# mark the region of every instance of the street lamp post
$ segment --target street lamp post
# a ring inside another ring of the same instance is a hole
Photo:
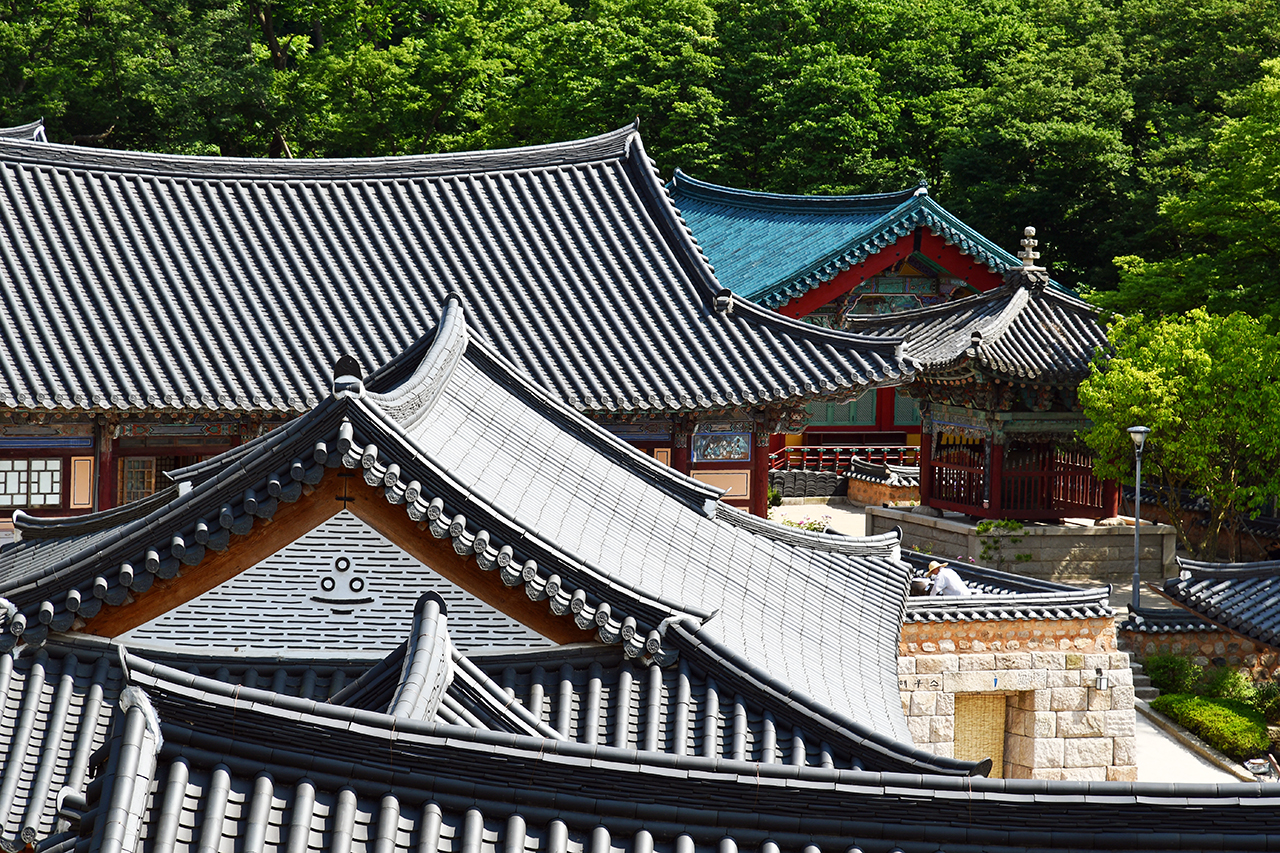
[[[1136,612],[1139,606],[1140,598],[1140,528],[1141,506],[1141,467],[1143,448],[1150,429],[1144,426],[1135,426],[1128,428],[1128,432],[1134,444],[1136,461],[1134,509],[1134,547],[1133,570],[1133,585],[1131,601],[1131,610]]]

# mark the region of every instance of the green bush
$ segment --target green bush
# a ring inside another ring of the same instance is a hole
[[[1212,698],[1232,699],[1244,703],[1261,711],[1254,703],[1255,687],[1250,677],[1235,669],[1228,667],[1209,670],[1203,680],[1202,688],[1199,692],[1203,695]]]
[[[1172,655],[1161,655],[1147,658],[1142,665],[1152,684],[1163,693],[1179,694],[1184,693],[1188,694],[1198,692],[1196,688],[1203,674],[1203,668],[1185,658]]]
[[[767,503],[769,507],[775,507],[780,505],[782,498],[780,490],[770,486],[767,491]]]
[[[1253,698],[1251,703],[1264,717],[1268,723],[1274,724],[1280,722],[1280,684],[1272,681],[1259,683],[1255,687]]]
[[[1265,752],[1270,745],[1265,718],[1255,709],[1237,700],[1196,696],[1185,694],[1171,694],[1158,697],[1150,703],[1152,707],[1200,737],[1207,743],[1237,761],[1243,761]]]

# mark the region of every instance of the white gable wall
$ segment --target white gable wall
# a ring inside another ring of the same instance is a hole
[[[462,589],[418,561],[345,509],[269,558],[215,588],[118,638],[125,643],[261,655],[286,654],[322,658],[332,653],[344,657],[380,659],[408,636],[416,600],[426,591],[438,592],[449,606],[449,635],[463,653],[491,649],[527,649],[555,644]]]

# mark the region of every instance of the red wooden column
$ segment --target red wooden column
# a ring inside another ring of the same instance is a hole
[[[108,423],[98,427],[97,446],[97,496],[95,510],[101,511],[115,506],[118,487],[116,480],[116,461],[114,453],[115,441],[112,436],[115,425]]]
[[[764,519],[768,514],[768,496],[770,444],[771,435],[766,432],[755,432],[753,436],[753,453],[751,467],[750,500],[750,512]]]
[[[998,517],[1003,510],[1002,497],[1004,443],[996,443],[996,439],[993,434],[988,440],[991,444],[990,469],[987,473],[989,480],[989,509]]]
[[[1102,486],[1102,511],[1105,518],[1113,518],[1119,515],[1120,507],[1120,492],[1118,481],[1114,479],[1108,479],[1103,481]]]
[[[933,476],[932,465],[932,454],[934,438],[932,433],[922,431],[919,455],[920,477],[919,482],[920,504],[924,506],[929,506],[932,495]]]
[[[693,425],[682,422],[676,422],[673,428],[672,439],[671,467],[683,474],[687,475],[691,474],[691,451],[690,442]]]

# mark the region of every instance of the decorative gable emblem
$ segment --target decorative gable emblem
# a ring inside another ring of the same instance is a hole
[[[319,581],[319,593],[309,596],[312,601],[332,607],[334,615],[351,615],[358,606],[374,603],[374,597],[365,593],[366,581],[361,572],[353,567],[352,559],[346,555],[335,558],[330,572],[322,576]]]

